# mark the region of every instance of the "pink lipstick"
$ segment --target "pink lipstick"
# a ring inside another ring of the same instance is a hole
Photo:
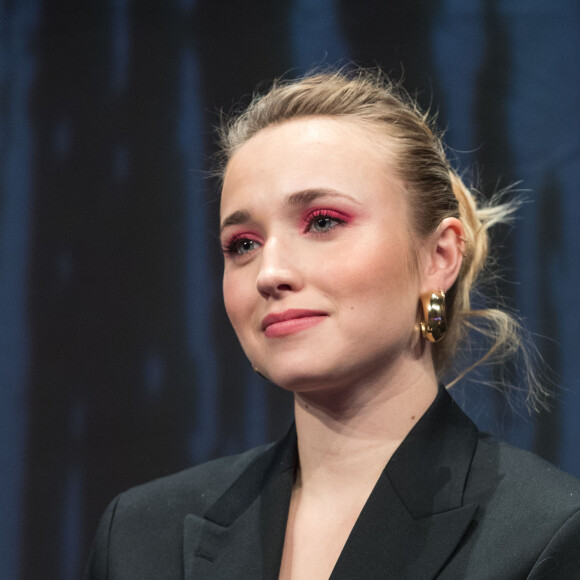
[[[323,321],[327,315],[325,312],[301,309],[289,309],[280,313],[272,313],[266,316],[262,322],[262,329],[267,337],[270,338],[283,336],[301,331],[311,327]]]

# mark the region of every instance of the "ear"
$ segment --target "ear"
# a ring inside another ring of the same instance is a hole
[[[436,231],[427,243],[423,261],[423,278],[421,286],[421,294],[440,290],[447,291],[453,284],[457,278],[462,264],[465,248],[464,229],[460,221],[455,218],[446,218],[441,223]]]

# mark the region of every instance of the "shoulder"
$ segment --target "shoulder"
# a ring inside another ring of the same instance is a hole
[[[580,481],[533,454],[510,445],[486,434],[480,434],[465,489],[464,504],[477,504],[478,508],[465,545],[458,551],[456,564],[463,567],[464,577],[478,577],[478,570],[490,571],[489,577],[522,578],[574,578],[580,564]],[[507,570],[515,571],[511,576]]]
[[[117,496],[109,505],[100,522],[85,573],[85,579],[137,577],[144,578],[179,577],[182,557],[181,549],[185,516],[191,514],[202,515],[241,475],[252,463],[264,455],[274,444],[258,447],[238,455],[217,459],[183,471],[130,489]],[[140,570],[139,575],[125,574],[126,570]]]
[[[566,511],[580,510],[580,481],[532,453],[512,446],[487,434],[480,434],[473,460],[468,483],[468,488],[473,496],[478,496],[482,499],[502,498],[515,504],[534,501],[528,506],[528,510],[548,510],[552,513],[559,510]]]
[[[576,579],[580,560],[580,482],[534,454],[514,447],[489,435],[479,433],[477,439],[463,493],[463,505],[476,506],[475,514],[468,529],[441,577],[446,578],[484,578],[523,579]]]
[[[270,449],[275,444],[267,444],[236,455],[219,458],[162,478],[157,479],[130,489],[118,496],[117,501],[123,509],[129,509],[139,511],[145,508],[149,513],[157,507],[163,510],[164,514],[177,512],[181,514],[194,513],[202,513],[227,490],[230,486],[246,469],[254,461]]]

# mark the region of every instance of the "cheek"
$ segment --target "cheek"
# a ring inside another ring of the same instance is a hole
[[[240,325],[244,318],[244,313],[248,307],[248,302],[247,291],[244,284],[233,275],[225,273],[223,280],[223,293],[225,309],[232,324],[238,333]]]
[[[409,255],[397,244],[382,246],[367,244],[356,252],[344,253],[341,257],[340,269],[338,274],[345,283],[376,290],[399,287],[408,285],[414,277],[410,267]]]
[[[341,267],[334,275],[333,294],[345,303],[350,303],[350,310],[358,310],[363,309],[367,313],[400,315],[405,318],[409,312],[413,313],[419,296],[419,282],[417,276],[412,270],[409,256],[402,251],[383,250],[376,248],[363,254],[349,257],[342,262]]]
[[[253,309],[258,295],[255,282],[248,280],[246,275],[241,276],[239,271],[232,273],[225,271],[223,281],[223,287],[224,305],[229,319],[240,340],[242,340],[242,334],[251,328]]]

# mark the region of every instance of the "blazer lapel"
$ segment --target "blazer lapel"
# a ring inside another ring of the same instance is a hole
[[[184,575],[187,580],[200,579],[218,579],[223,580],[251,578],[255,580],[277,578],[281,559],[288,511],[294,477],[296,458],[296,429],[292,428],[286,437],[254,461],[207,512],[203,517],[192,514],[186,516],[184,524]]]
[[[477,504],[463,505],[463,491],[477,442],[478,430],[457,406],[442,386],[435,401],[398,448],[380,477],[357,521],[331,575],[331,580],[417,579],[426,580],[437,576],[465,534],[477,510]],[[294,426],[282,441],[257,458],[203,516],[187,515],[184,524],[184,571],[186,580],[274,579],[278,577],[296,462],[296,435]]]
[[[477,510],[477,504],[462,505],[463,490],[477,442],[478,432],[475,426],[457,406],[442,386],[435,401],[398,448],[386,467],[356,523],[331,576],[331,580],[395,578],[399,580],[420,578],[424,580],[436,577],[463,537]]]

